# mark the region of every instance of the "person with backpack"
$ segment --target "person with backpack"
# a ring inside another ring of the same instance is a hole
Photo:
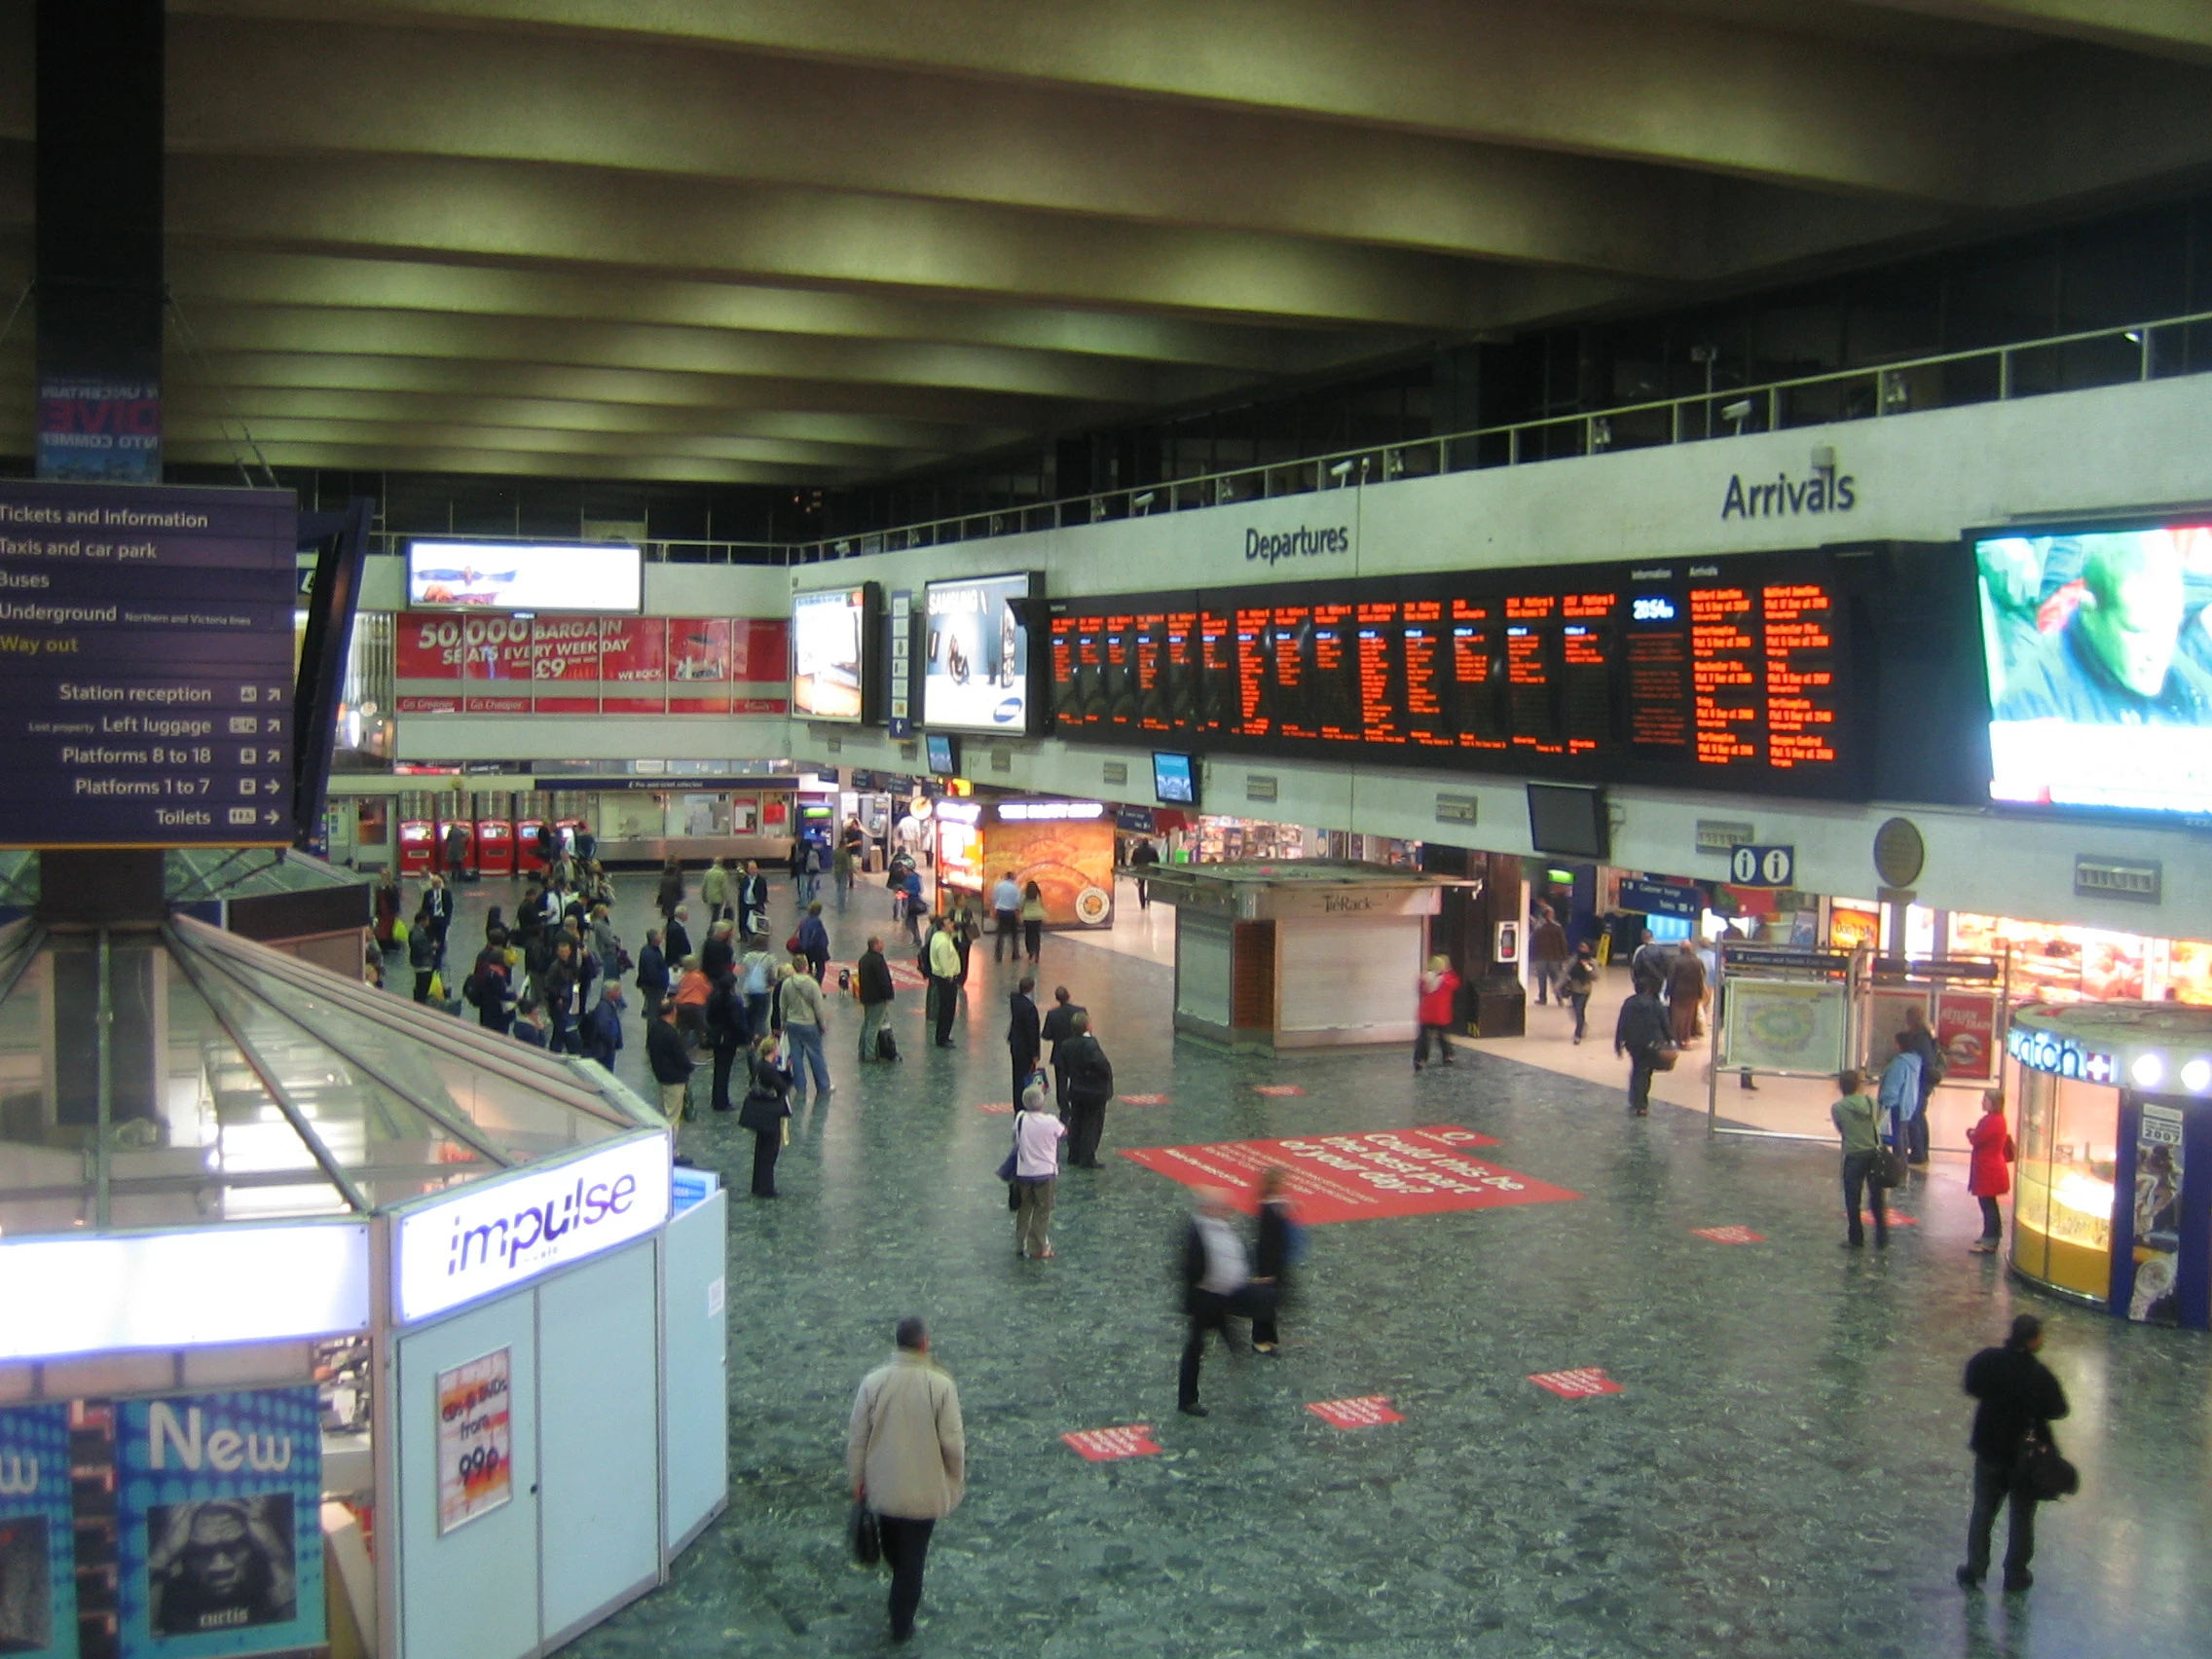
[[[755,1134],[755,1150],[750,1192],[754,1198],[770,1199],[779,1197],[775,1184],[775,1168],[792,1110],[788,1097],[794,1079],[776,1058],[776,1039],[764,1034],[747,1049],[748,1082],[739,1111],[739,1125]]]
[[[1908,1004],[1904,1013],[1905,1027],[1901,1036],[1902,1044],[1918,1058],[1920,1069],[1917,1105],[1908,1122],[1905,1153],[1910,1165],[1927,1166],[1930,1150],[1927,1110],[1934,1088],[1944,1080],[1947,1072],[1943,1051],[1927,1023],[1926,1012],[1917,1004]]]
[[[1888,1219],[1878,1175],[1881,1153],[1880,1115],[1877,1103],[1862,1092],[1861,1073],[1847,1069],[1836,1076],[1839,1098],[1830,1105],[1831,1118],[1839,1132],[1842,1149],[1842,1188],[1848,1223],[1847,1248],[1862,1248],[1864,1242],[1859,1195],[1863,1187],[1872,1212],[1876,1248],[1887,1248]]]
[[[1963,1390],[1978,1402],[1970,1440],[1974,1461],[1968,1559],[1955,1571],[1961,1589],[1978,1590],[1989,1568],[1991,1533],[2000,1504],[2009,1508],[2008,1547],[2002,1567],[2004,1592],[2018,1595],[2032,1588],[2036,1492],[2029,1480],[2028,1454],[2037,1446],[2054,1449],[2048,1425],[2069,1415],[2069,1405],[2060,1383],[2037,1356],[2045,1339],[2041,1320],[2033,1314],[2016,1315],[2004,1346],[1981,1349],[1966,1364]]]
[[[824,982],[830,950],[830,940],[823,917],[822,900],[814,899],[809,902],[793,936],[797,953],[805,958],[808,972],[819,985]]]
[[[896,993],[880,937],[870,936],[857,965],[857,993],[863,1012],[859,1041],[859,1053],[862,1063],[897,1058],[895,1041],[887,1047],[885,1040],[889,1034],[888,1020]]]
[[[738,967],[752,1033],[756,1036],[765,1034],[775,1026],[771,1000],[776,978],[777,963],[765,935],[750,936],[747,951]]]
[[[712,1049],[712,1071],[711,1109],[719,1113],[734,1110],[729,1093],[731,1074],[738,1055],[750,1037],[766,1034],[750,1021],[745,994],[735,972],[726,967],[713,982],[703,1013],[703,1029]]]
[[[1106,1108],[1114,1093],[1114,1070],[1095,1035],[1090,1032],[1088,1013],[1078,1013],[1071,1021],[1074,1037],[1061,1051],[1060,1059],[1065,1062],[1070,1077],[1068,1112],[1070,1166],[1096,1170],[1100,1165],[1096,1155],[1104,1124]]]
[[[1289,1191],[1288,1171],[1277,1164],[1265,1169],[1260,1180],[1256,1235],[1249,1293],[1252,1309],[1251,1337],[1254,1353],[1272,1355],[1279,1349],[1278,1322],[1281,1307],[1291,1288],[1291,1272],[1303,1258],[1306,1231],[1296,1218]]]
[[[2001,1090],[1989,1089],[1983,1095],[1983,1115],[1969,1128],[1967,1136],[1971,1153],[1968,1188],[1980,1206],[1983,1225],[1980,1239],[1971,1247],[1971,1254],[1997,1254],[2002,1242],[2002,1213],[1997,1200],[2010,1190],[2010,1166],[2015,1157],[2015,1146],[2007,1126],[2005,1098]]]
[[[799,897],[802,903],[818,903],[822,878],[826,868],[823,845],[810,835],[802,842],[801,870],[799,888]]]

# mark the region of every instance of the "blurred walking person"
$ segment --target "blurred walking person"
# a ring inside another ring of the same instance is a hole
[[[1419,1030],[1413,1067],[1418,1073],[1425,1067],[1432,1034],[1439,1049],[1441,1063],[1448,1066],[1456,1063],[1448,1033],[1456,1020],[1460,978],[1452,968],[1448,955],[1432,955],[1419,981],[1419,995],[1417,1011]]]
[[[1247,1261],[1242,1240],[1231,1219],[1233,1213],[1225,1193],[1203,1187],[1197,1192],[1184,1238],[1182,1273],[1185,1289],[1186,1339],[1178,1373],[1178,1411],[1200,1419],[1210,1414],[1198,1399],[1198,1382],[1207,1335],[1218,1332],[1225,1347],[1234,1353],[1235,1346],[1227,1321],[1241,1312],[1248,1280]]]
[[[1254,1352],[1270,1356],[1279,1350],[1279,1314],[1291,1288],[1291,1274],[1303,1253],[1304,1228],[1298,1223],[1290,1195],[1288,1171],[1276,1164],[1262,1171],[1250,1290],[1252,1312],[1251,1336]]]
[[[1651,1085],[1663,1051],[1671,1048],[1671,1030],[1666,1012],[1657,995],[1657,982],[1637,974],[1633,995],[1624,1001],[1617,1019],[1614,1046],[1615,1054],[1630,1058],[1629,1112],[1637,1117],[1648,1116]]]
[[[927,1553],[935,1526],[960,1504],[965,1492],[965,1437],[957,1390],[952,1379],[929,1358],[929,1334],[923,1319],[910,1315],[898,1322],[894,1361],[867,1374],[856,1396],[848,1427],[848,1472],[856,1503],[865,1503],[876,1518],[884,1561],[892,1572],[889,1611],[891,1640],[903,1642],[911,1638],[921,1598]]]

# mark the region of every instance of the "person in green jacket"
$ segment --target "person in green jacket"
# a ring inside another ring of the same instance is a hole
[[[1882,1192],[1874,1177],[1881,1146],[1879,1110],[1874,1100],[1862,1091],[1861,1074],[1854,1069],[1839,1073],[1836,1080],[1840,1097],[1830,1105],[1831,1118],[1839,1132],[1843,1152],[1842,1184],[1848,1230],[1845,1247],[1862,1248],[1864,1242],[1859,1192],[1863,1185],[1872,1214],[1876,1248],[1887,1247],[1888,1226]]]

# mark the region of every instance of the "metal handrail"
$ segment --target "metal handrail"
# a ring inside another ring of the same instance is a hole
[[[2157,343],[2166,332],[2212,323],[2212,310],[2170,317],[1918,357],[1353,448],[929,519],[845,535],[791,543],[654,538],[642,544],[646,562],[788,566],[1340,488],[1385,484],[1406,478],[1656,447],[2029,396],[2120,383],[2126,376],[2100,378],[2080,387],[2023,387],[2016,366],[2023,357],[2096,342],[2124,341],[2135,350],[2135,381],[2212,371],[2212,349],[2200,362],[2161,368]],[[1857,386],[1871,389],[1866,408],[1824,410],[1816,420],[1790,421],[1789,404],[1798,393]],[[1970,363],[1995,366],[1989,394],[1953,396],[1915,382]],[[390,553],[419,533],[375,531],[372,543]],[[1622,428],[1642,421],[1665,435],[1624,442]],[[468,540],[526,541],[524,536],[471,535]]]

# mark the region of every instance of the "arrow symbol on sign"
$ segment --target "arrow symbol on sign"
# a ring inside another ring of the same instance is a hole
[[[269,810],[264,813],[264,822],[273,826],[279,822],[280,814],[275,810]]]

